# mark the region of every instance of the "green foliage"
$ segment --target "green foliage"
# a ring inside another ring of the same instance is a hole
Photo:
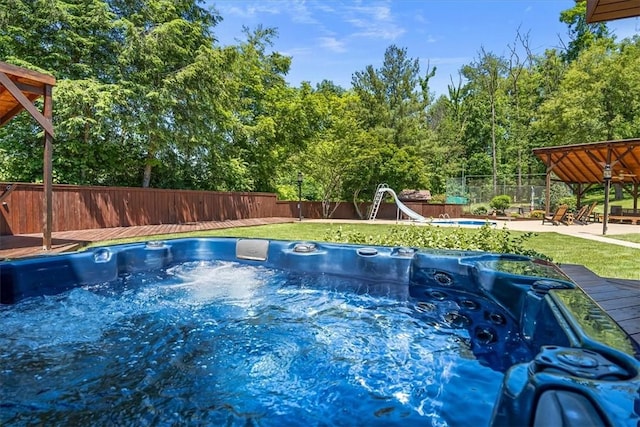
[[[446,200],[446,194],[432,194],[432,196],[429,202],[431,204],[444,204]]]
[[[354,168],[344,182],[344,194],[351,193],[355,201],[363,191],[368,197],[373,197],[373,191],[379,183],[385,182],[392,188],[398,189],[409,188],[426,188],[429,180],[428,170],[425,159],[429,157],[423,144],[431,139],[431,133],[427,125],[426,110],[430,102],[427,83],[435,71],[428,71],[424,76],[420,74],[419,60],[408,57],[406,49],[392,45],[386,49],[382,68],[376,69],[370,65],[364,70],[354,73],[352,80],[353,89],[358,101],[353,105],[357,121],[361,127],[361,134],[349,151]]]
[[[487,207],[483,206],[478,206],[472,210],[472,214],[475,215],[480,215],[478,216],[486,215],[488,211]]]
[[[575,211],[577,208],[577,198],[574,196],[568,196],[558,199],[557,205],[558,203],[558,206],[563,205],[567,205],[569,211]]]
[[[609,43],[613,43],[613,37],[609,32],[606,23],[600,22],[598,23],[588,24],[586,20],[587,12],[587,0],[576,0],[573,8],[562,11],[560,17],[560,21],[568,25],[571,40],[565,53],[566,60],[570,62],[574,60],[579,56],[581,52],[589,48],[592,44],[598,40],[605,40]]]
[[[550,210],[555,211],[561,204],[568,204],[569,207],[575,207],[576,203],[575,198],[571,192],[569,187],[562,183],[553,183],[550,189]],[[569,201],[568,203],[564,203],[565,199]]]
[[[352,87],[345,89],[325,80],[313,89],[307,82],[292,88],[285,79],[293,59],[275,51],[276,29],[259,27],[245,30],[245,39],[223,48],[215,41],[215,27],[222,18],[214,9],[203,8],[199,0],[73,0],[28,1],[10,0],[0,8],[0,59],[11,63],[52,73],[57,79],[54,98],[56,136],[53,171],[55,182],[94,185],[134,185],[215,190],[276,191],[285,199],[298,196],[291,176],[301,170],[305,175],[304,197],[323,201],[327,217],[336,202],[371,200],[376,186],[383,182],[398,191],[404,188],[430,189],[433,194],[446,193],[448,178],[473,175],[492,175],[491,195],[497,194],[496,178],[514,176],[522,186],[522,175],[545,172],[544,166],[530,151],[536,147],[638,137],[640,126],[640,36],[616,42],[604,24],[586,24],[584,0],[562,13],[559,19],[568,26],[571,40],[566,50],[549,49],[538,55],[532,53],[528,35],[517,33],[505,56],[479,48],[478,57],[460,68],[460,77],[449,85],[447,94],[434,101],[428,87],[436,69],[420,70],[421,63],[404,48],[389,45],[378,69],[371,65],[353,74]],[[23,113],[0,129],[0,181],[42,181],[42,130]],[[552,186],[552,208],[571,193]]]
[[[490,203],[490,207],[498,211],[503,212],[507,209],[508,209],[511,203],[511,199],[510,196],[506,195],[498,195],[493,198]]]
[[[527,255],[548,259],[547,257],[531,249],[526,248],[524,243],[536,234],[532,233],[516,234],[506,229],[496,230],[486,224],[476,230],[467,230],[459,228],[454,229],[447,233],[443,233],[441,228],[436,226],[412,226],[391,228],[380,234],[368,234],[358,231],[346,230],[341,227],[325,234],[324,240],[342,243],[391,246],[405,246],[435,249],[447,249],[471,251],[481,251]]]
[[[545,216],[545,211],[541,210],[534,210],[529,213],[530,218],[541,219]]]

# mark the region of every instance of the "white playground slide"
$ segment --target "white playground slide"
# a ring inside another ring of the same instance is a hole
[[[427,219],[409,208],[400,201],[397,196],[394,190],[386,186],[382,185],[377,188],[376,203],[377,201],[378,206],[383,197],[383,193],[387,192],[391,194],[398,208],[405,214],[410,218],[415,221],[425,222]],[[377,205],[374,212],[377,214]],[[375,219],[374,215],[371,219]]]

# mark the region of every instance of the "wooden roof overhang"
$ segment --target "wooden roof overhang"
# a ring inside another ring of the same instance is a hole
[[[636,213],[638,209],[638,204],[640,177],[640,139],[625,139],[627,140],[608,141],[561,146],[537,148],[532,151],[546,166],[546,211],[550,213],[550,189],[551,175],[555,174],[558,179],[572,186],[574,192],[577,196],[577,204],[580,205],[580,199],[584,192],[594,184],[603,184],[605,189],[605,195],[603,227],[603,235],[606,234],[607,228],[609,204],[609,188],[612,183],[620,184],[624,190],[630,193],[634,201],[633,206]],[[611,170],[611,178],[605,179],[605,167]]]
[[[605,165],[610,164],[612,171],[612,181],[627,184],[632,184],[640,182],[640,138],[623,140],[599,142],[551,147],[537,148],[532,151],[561,181],[571,184],[598,184],[603,183],[603,173]]]
[[[24,109],[33,117],[44,130],[44,150],[43,173],[44,192],[43,215],[43,248],[47,250],[51,248],[52,216],[52,147],[54,132],[52,121],[52,89],[56,82],[55,78],[49,75],[15,66],[4,62],[0,62],[0,127],[6,123]],[[39,111],[34,105],[34,101],[43,97],[43,112]]]
[[[593,23],[638,16],[640,16],[640,0],[587,0],[587,12],[586,17],[587,23]]]

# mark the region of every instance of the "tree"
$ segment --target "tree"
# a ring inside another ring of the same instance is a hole
[[[194,140],[181,124],[181,118],[188,117],[206,119],[201,113],[198,102],[190,102],[189,96],[208,89],[216,90],[206,82],[181,78],[181,74],[191,67],[197,67],[200,59],[207,58],[206,52],[212,49],[214,40],[210,31],[220,18],[215,14],[197,6],[196,0],[186,0],[179,2],[164,0],[155,0],[146,2],[114,2],[124,26],[124,47],[119,57],[120,81],[128,94],[125,108],[129,118],[129,136],[145,153],[142,187],[150,186],[153,168],[159,164],[163,153],[189,146]]]
[[[291,59],[276,52],[269,53],[268,50],[276,34],[276,30],[259,27],[253,31],[245,30],[248,40],[237,47],[237,60],[233,65],[233,76],[231,94],[233,115],[229,141],[240,158],[244,159],[254,183],[253,189],[260,191],[275,191],[278,183],[278,169],[292,156],[302,151],[314,133],[316,126],[315,121],[316,115],[310,84],[304,83],[299,89],[289,87],[284,78],[289,69]]]
[[[498,106],[501,101],[500,97],[506,70],[506,65],[504,59],[481,48],[478,59],[470,65],[463,67],[462,73],[469,81],[468,86],[472,94],[481,104],[485,104],[488,109],[488,117],[490,124],[490,154],[492,162],[493,191],[497,193],[498,161],[499,152],[497,143],[498,121]]]
[[[569,26],[569,34],[571,39],[567,48],[564,54],[564,58],[567,62],[571,62],[578,58],[581,52],[588,48],[595,42],[599,40],[605,40],[610,47],[613,44],[614,38],[609,31],[606,23],[602,22],[590,24],[586,22],[587,0],[575,0],[575,4],[573,8],[562,11],[559,20]]]
[[[420,152],[418,148],[426,148],[426,141],[433,139],[427,124],[426,110],[430,102],[428,82],[436,70],[429,71],[421,77],[418,60],[409,58],[405,50],[392,45],[386,49],[382,67],[378,70],[368,65],[364,71],[355,72],[352,78],[353,89],[360,101],[357,109],[358,119],[365,133],[357,144],[357,150],[352,157],[360,167],[359,173],[350,176],[346,185],[356,203],[364,190],[366,195],[372,197],[377,183],[384,182],[395,188],[412,188],[425,186],[428,181],[424,158],[429,157],[429,153]]]
[[[638,97],[640,86],[640,69],[636,66],[640,61],[640,37],[620,43],[617,50],[610,50],[607,43],[595,43],[581,54],[569,67],[556,93],[545,101],[540,108],[540,118],[535,127],[547,129],[549,137],[548,145],[559,145],[636,137],[640,131],[640,104]]]
[[[463,143],[468,119],[463,97],[461,78],[457,84],[451,83],[448,87],[448,96],[441,96],[429,109],[428,122],[434,133],[434,141],[430,150],[430,158],[426,159],[427,164],[435,171],[431,176],[431,192],[443,194],[446,189],[445,181],[447,177],[463,175],[468,165],[468,157]]]
[[[109,166],[126,158],[110,151],[113,146],[105,142],[109,134],[108,129],[98,120],[109,118],[113,120],[117,109],[110,104],[114,89],[112,85],[117,64],[119,23],[106,2],[98,0],[51,1],[43,2],[7,0],[0,9],[0,50],[3,59],[24,67],[46,71],[54,75],[58,82],[54,92],[56,138],[54,154],[54,180],[80,184],[113,182],[113,177],[118,175],[119,169],[109,170]],[[16,155],[5,159],[1,173],[8,180],[38,181],[42,170],[42,155],[33,156],[34,150],[41,151],[39,129],[22,120],[13,120],[7,125],[6,136],[1,142],[3,149]],[[29,167],[11,164],[20,158],[28,158]],[[124,162],[119,164],[124,170],[132,165]]]

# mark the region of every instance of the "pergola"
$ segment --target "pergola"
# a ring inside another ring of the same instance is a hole
[[[52,122],[52,89],[56,82],[53,76],[33,71],[2,62],[0,62],[0,126],[4,125],[12,118],[24,109],[33,117],[44,130],[44,145],[43,178],[44,187],[43,212],[43,247],[46,251],[51,249],[51,237],[53,217],[52,212],[52,146],[54,134]],[[43,97],[43,112],[39,111],[33,104],[39,97]],[[9,193],[4,193],[2,197],[6,197]]]
[[[624,18],[636,16],[640,16],[640,0],[587,0],[587,12],[586,17],[587,23],[591,23],[600,22]]]
[[[609,205],[609,187],[612,182],[621,185],[624,190],[631,194],[634,200],[634,211],[637,213],[640,177],[640,139],[621,140],[539,148],[532,151],[546,166],[546,212],[550,213],[550,186],[552,174],[559,180],[571,186],[577,197],[578,206],[583,193],[595,185],[605,185],[605,199],[603,229],[603,234],[606,234]]]

